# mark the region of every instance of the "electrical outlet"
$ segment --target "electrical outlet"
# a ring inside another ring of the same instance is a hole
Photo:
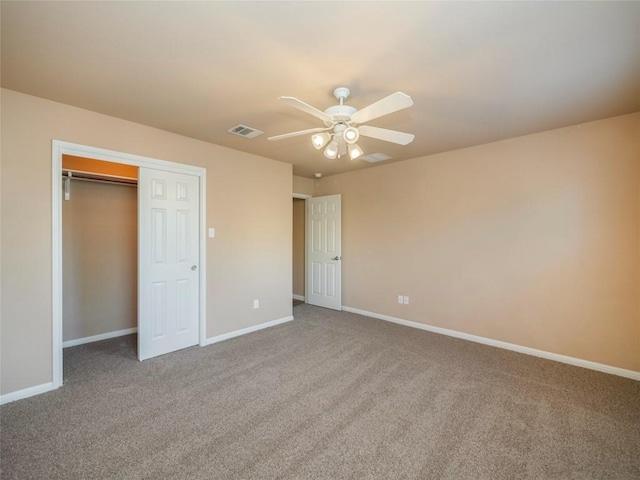
[[[398,302],[399,304],[403,304],[403,297],[402,295],[398,295]]]
[[[257,299],[256,298],[253,302],[253,307],[254,309],[258,309],[259,307],[259,300]]]
[[[409,298],[408,296],[404,296],[403,299],[403,304],[407,305],[408,303],[409,305]]]

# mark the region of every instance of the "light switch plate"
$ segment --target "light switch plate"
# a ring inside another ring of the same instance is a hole
[[[210,238],[214,238],[215,236],[215,229],[214,227],[210,227],[209,229],[208,227],[208,237]]]

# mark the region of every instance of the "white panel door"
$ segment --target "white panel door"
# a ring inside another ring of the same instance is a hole
[[[307,303],[337,310],[342,310],[341,297],[341,195],[329,195],[331,196],[315,197],[307,200],[307,226],[306,230],[307,246],[307,276],[305,296]]]
[[[138,196],[139,212],[139,262],[138,351],[139,361],[195,345],[199,342],[199,237],[199,177],[146,168],[139,168]]]

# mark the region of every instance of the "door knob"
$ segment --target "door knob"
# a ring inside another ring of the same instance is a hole
[[[335,257],[334,257],[331,259],[337,261],[341,259],[341,257],[337,256]]]
[[[192,271],[195,271],[197,268],[196,264],[195,266],[194,264],[191,268]]]

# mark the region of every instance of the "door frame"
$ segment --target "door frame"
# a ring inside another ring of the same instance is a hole
[[[112,162],[197,176],[200,184],[199,207],[199,264],[205,268],[199,268],[199,346],[206,346],[206,179],[206,172],[205,168],[94,147],[57,140],[53,139],[52,144],[52,343],[53,389],[63,385],[63,327],[62,238],[62,155],[67,154],[92,159]],[[138,258],[138,277],[140,274],[140,263]]]

